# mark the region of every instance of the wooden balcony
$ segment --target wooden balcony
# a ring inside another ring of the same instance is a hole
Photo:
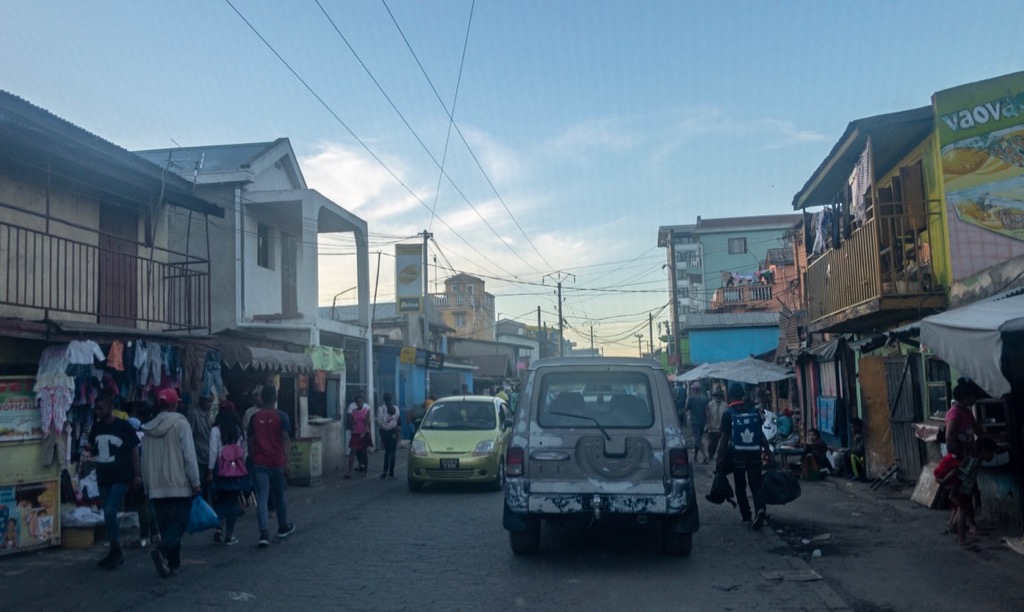
[[[28,319],[70,319],[129,328],[157,331],[210,330],[210,266],[208,260],[100,233],[95,229],[20,210],[19,215],[40,220],[36,228],[0,221],[0,302],[7,312]]]
[[[711,304],[711,311],[739,311],[762,310],[779,310],[779,304],[775,299],[773,295],[777,285],[767,284],[751,284],[720,288],[714,292]]]
[[[944,290],[935,283],[931,268],[931,226],[924,202],[896,202],[882,205],[880,214],[866,221],[835,248],[829,249],[808,264],[806,283],[810,330],[814,332],[856,332],[883,328],[913,318],[920,318],[920,312],[946,308],[947,300]]]

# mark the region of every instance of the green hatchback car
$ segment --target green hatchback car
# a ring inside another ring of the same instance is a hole
[[[502,490],[505,480],[505,455],[511,432],[512,414],[506,402],[496,397],[467,395],[446,397],[437,400],[426,414],[411,443],[408,461],[408,483],[410,491],[419,491],[427,482],[489,483],[494,490]]]

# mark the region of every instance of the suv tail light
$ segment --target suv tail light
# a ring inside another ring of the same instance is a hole
[[[688,453],[687,449],[679,448],[670,449],[669,458],[670,476],[673,478],[681,478],[689,476],[689,466]]]
[[[507,450],[506,459],[506,477],[519,477],[523,476],[524,470],[524,449],[517,447],[511,447]]]

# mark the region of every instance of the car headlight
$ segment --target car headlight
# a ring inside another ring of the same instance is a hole
[[[492,453],[494,449],[494,440],[486,440],[478,443],[473,453],[474,456],[479,456],[488,455]]]
[[[422,440],[417,439],[412,441],[410,448],[411,454],[415,456],[421,456],[419,457],[427,456],[428,453],[426,443]]]

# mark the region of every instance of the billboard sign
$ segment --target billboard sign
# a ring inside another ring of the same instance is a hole
[[[1024,241],[1024,71],[939,92],[933,95],[947,205],[961,222],[1020,241]]]
[[[395,274],[397,308],[399,313],[416,312],[421,312],[423,307],[423,244],[397,244],[395,248],[395,259],[396,263]]]

